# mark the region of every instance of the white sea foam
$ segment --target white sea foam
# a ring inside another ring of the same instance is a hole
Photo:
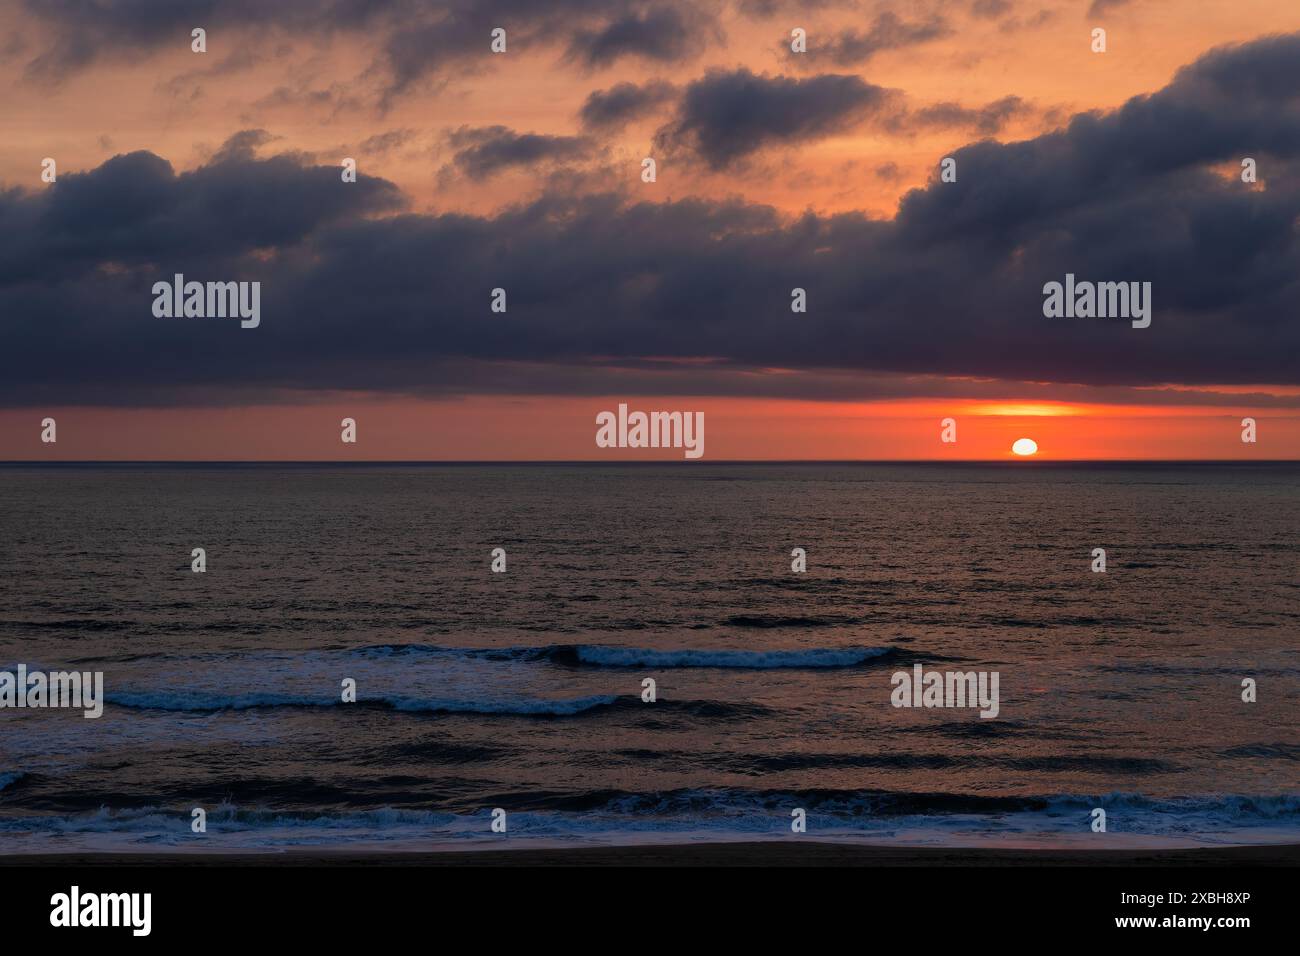
[[[878,804],[879,795],[857,802],[849,795],[826,806],[809,803],[810,839],[884,845],[1080,849],[1281,844],[1300,842],[1300,795],[1192,797],[1156,800],[1130,793],[1099,796],[1065,795],[1030,801],[1038,807],[993,813],[863,813]],[[189,831],[187,814],[156,807],[32,818],[0,818],[0,832],[12,852],[49,852],[51,848],[148,852],[163,847],[210,852],[326,847],[401,851],[501,847],[501,836],[490,833],[488,813],[384,808],[335,813],[296,813],[221,805],[208,814],[208,833],[198,842]],[[789,839],[788,816],[781,810],[795,798],[748,792],[700,790],[660,794],[630,794],[585,812],[523,810],[509,812],[510,845],[543,846],[664,844]],[[1087,807],[1107,806],[1124,827],[1103,835],[1088,832]]]
[[[110,704],[129,708],[189,712],[200,712],[278,707],[318,707],[345,706],[337,699],[316,696],[257,693],[229,695],[181,691],[110,694],[107,699]],[[387,695],[364,699],[364,703],[387,705],[397,710],[412,712],[540,715],[571,715],[614,703],[618,695],[592,695],[578,698],[549,700],[524,698],[491,700],[423,698]]]
[[[889,653],[891,649],[886,647],[823,648],[763,651],[683,649],[679,650],[659,650],[601,645],[580,645],[575,648],[578,660],[590,665],[620,667],[779,669],[850,667]]]

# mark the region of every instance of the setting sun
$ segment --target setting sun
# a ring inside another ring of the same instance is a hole
[[[1022,438],[1015,441],[1012,446],[1013,453],[1020,456],[1030,456],[1036,454],[1038,449],[1037,443],[1032,439],[1026,438]]]

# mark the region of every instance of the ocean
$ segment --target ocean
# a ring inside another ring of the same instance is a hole
[[[1212,845],[1297,842],[1300,831],[1300,464],[730,464],[674,462],[630,465],[0,465],[0,669],[103,671],[104,716],[90,721],[78,710],[0,708],[0,853],[321,848],[421,850],[808,838],[944,846]],[[892,675],[915,667],[998,674],[999,715],[984,719],[975,708],[895,708]],[[792,572],[792,549],[806,549],[807,571]],[[191,571],[192,549],[206,550],[206,571]],[[1093,572],[1093,548],[1106,549],[1106,573]],[[356,703],[342,702],[343,681],[356,681]],[[495,548],[505,549],[505,573],[491,571]],[[191,830],[196,807],[206,813],[206,833]],[[1093,832],[1094,809],[1105,810],[1106,832]],[[1258,699],[1241,699],[1249,677]],[[801,809],[807,833],[791,831]]]

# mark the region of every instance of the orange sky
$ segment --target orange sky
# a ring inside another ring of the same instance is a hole
[[[725,36],[707,45],[685,74],[678,67],[621,61],[607,68],[556,67],[563,51],[539,41],[489,65],[423,81],[391,103],[381,102],[374,40],[364,35],[212,34],[205,57],[190,54],[187,41],[142,55],[106,51],[89,69],[37,83],[24,76],[25,58],[16,52],[0,57],[0,186],[38,189],[41,158],[57,157],[61,173],[89,169],[120,153],[144,148],[169,159],[178,171],[199,166],[231,133],[261,127],[273,137],[260,153],[303,152],[328,165],[354,155],[365,173],[396,182],[415,211],[489,212],[564,186],[565,171],[512,170],[485,182],[472,181],[452,166],[448,138],[459,127],[501,124],[522,132],[579,135],[578,111],[589,93],[625,80],[687,82],[714,66],[777,73],[791,70],[785,43],[793,25],[808,29],[810,48],[839,29],[866,23],[882,9],[921,19],[940,12],[952,17],[954,32],[930,43],[880,53],[860,72],[873,83],[896,90],[913,109],[951,101],[973,109],[1014,93],[1029,107],[994,136],[1004,142],[1041,135],[1080,111],[1116,108],[1131,96],[1160,89],[1179,68],[1215,46],[1300,29],[1300,3],[1277,0],[1147,0],[1113,5],[1104,16],[1087,16],[1088,0],[1017,3],[1015,16],[997,19],[972,16],[969,3],[865,1],[856,12],[815,8],[764,20],[726,19]],[[1005,382],[992,402],[987,387],[946,398],[853,402],[680,395],[590,397],[484,394],[442,400],[393,396],[301,396],[275,404],[161,408],[31,407],[0,409],[0,459],[597,459],[681,456],[674,452],[605,451],[594,447],[595,413],[626,401],[634,408],[705,411],[708,459],[1005,459],[1015,438],[1032,437],[1044,458],[1300,459],[1300,390],[1260,384],[1240,390],[1274,397],[1262,406],[1218,388],[1202,406],[1143,400],[1141,391],[1070,389],[1071,400],[1044,406],[1042,384]],[[945,152],[980,137],[970,129],[904,133],[852,132],[754,159],[738,173],[664,164],[653,198],[736,196],[787,212],[859,210],[889,218],[908,189],[923,185]],[[630,188],[642,156],[654,154],[653,133],[662,117],[645,120],[609,137],[584,170],[583,188]],[[40,47],[42,28],[6,6],[0,28],[30,51]],[[1086,37],[1095,24],[1110,31],[1107,56],[1090,54]],[[342,446],[337,423],[347,415],[359,419],[360,442]],[[939,442],[939,421],[949,416],[960,422],[956,445]],[[40,420],[58,419],[58,444],[40,443]],[[1259,421],[1257,444],[1240,441],[1241,418]]]
[[[779,45],[795,25],[808,30],[810,50],[843,27],[864,27],[882,9],[920,22],[937,13],[953,18],[953,33],[929,43],[878,53],[861,72],[873,84],[898,90],[914,107],[949,101],[973,108],[1012,94],[1024,98],[1033,110],[996,135],[1005,142],[1049,131],[1079,111],[1116,108],[1131,96],[1158,90],[1183,66],[1212,47],[1300,29],[1300,5],[1289,0],[1149,0],[1114,5],[1101,17],[1085,15],[1091,0],[1035,0],[1005,19],[975,18],[959,0],[863,0],[856,10],[810,9],[765,20],[724,16],[724,37],[708,45],[685,73],[675,67],[624,61],[593,71],[558,66],[555,47],[518,44],[507,59],[432,82],[379,110],[373,38],[341,34],[326,39],[276,34],[211,37],[205,59],[190,53],[187,40],[147,60],[111,57],[54,85],[24,86],[22,57],[0,61],[0,84],[21,93],[8,99],[0,125],[0,182],[39,185],[40,159],[52,155],[65,170],[88,169],[121,152],[148,148],[183,170],[201,164],[232,132],[262,127],[275,137],[272,151],[301,150],[328,164],[353,155],[364,171],[398,183],[419,209],[488,211],[540,191],[544,184],[532,172],[514,172],[477,184],[450,169],[446,135],[461,126],[504,125],[520,131],[578,134],[577,112],[590,91],[625,81],[664,80],[683,83],[712,67],[746,66],[756,72],[790,73],[790,55]],[[832,137],[791,154],[761,160],[743,176],[664,166],[657,187],[667,198],[695,194],[740,196],[791,211],[861,209],[888,216],[906,190],[924,184],[938,156],[977,137],[969,131],[948,130],[895,136],[870,132]],[[604,139],[611,185],[653,151],[654,118]],[[391,131],[407,131],[410,138],[394,149],[366,153],[361,143]],[[201,75],[231,57],[257,58],[254,66],[214,76]],[[1094,24],[1109,30],[1106,56],[1092,55],[1086,42]],[[875,170],[892,162],[897,178],[880,178]],[[333,91],[335,100],[312,103],[303,97]]]
[[[161,410],[75,408],[0,412],[0,440],[10,460],[665,460],[684,460],[682,451],[670,449],[600,449],[595,445],[596,414],[625,402],[631,410],[700,411],[705,412],[705,460],[1012,460],[1011,443],[1024,436],[1038,442],[1040,459],[1208,459],[1271,460],[1300,458],[1300,414],[1189,406],[1162,408],[1068,404],[1035,408],[966,401],[851,403],[697,397],[478,397],[455,401],[378,400],[360,395],[352,400],[306,405]],[[41,420],[49,415],[57,421],[57,443],[41,443]],[[1250,415],[1257,420],[1257,442],[1241,442],[1241,419]],[[349,417],[357,421],[357,443],[343,444],[339,423]],[[942,420],[957,420],[957,441],[947,445],[940,440]]]

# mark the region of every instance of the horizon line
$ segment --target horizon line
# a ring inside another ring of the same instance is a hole
[[[306,465],[334,466],[455,465],[583,465],[606,466],[696,465],[721,464],[733,465],[792,464],[937,465],[979,465],[1000,464],[1022,466],[1101,464],[1192,465],[1275,465],[1300,464],[1298,457],[1267,459],[1224,458],[1216,459],[1167,458],[1006,458],[936,459],[683,459],[679,458],[611,460],[589,459],[367,459],[357,460],[335,459],[0,459],[0,466],[119,465]]]

